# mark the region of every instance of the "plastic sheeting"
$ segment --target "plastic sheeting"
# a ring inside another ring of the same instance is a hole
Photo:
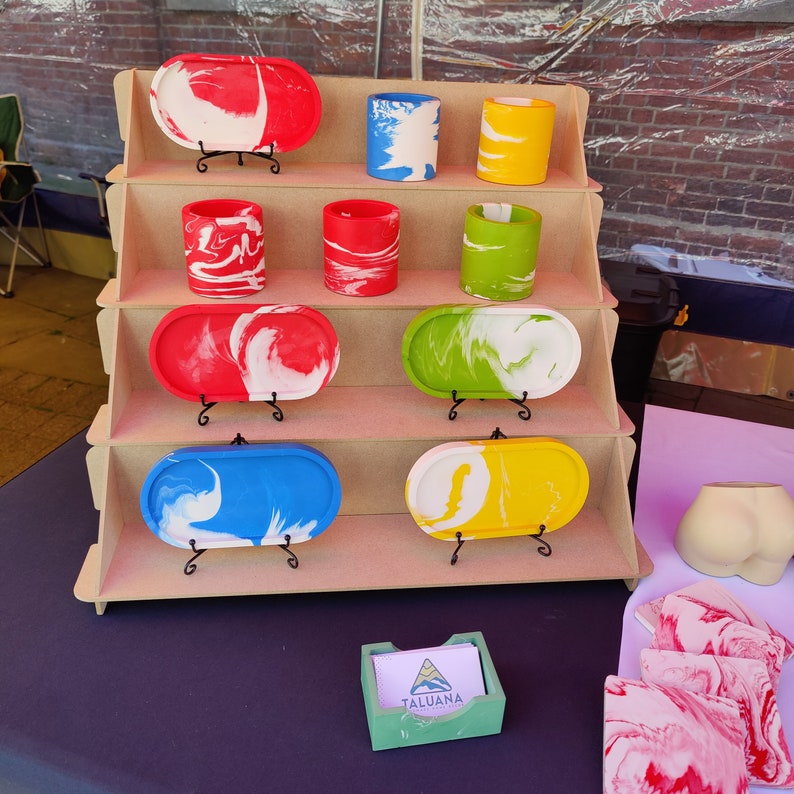
[[[571,83],[585,87],[591,96],[591,115],[585,135],[585,149],[591,174],[604,185],[605,213],[599,244],[600,256],[640,263],[636,247],[664,247],[705,273],[719,262],[725,278],[743,280],[747,273],[794,288],[794,214],[792,164],[785,154],[794,148],[793,88],[794,60],[794,6],[781,0],[594,0],[582,6],[566,2],[533,4],[531,9],[508,3],[497,13],[488,13],[493,5],[466,0],[438,2],[424,2],[423,74],[427,76],[451,75],[455,79],[488,79],[489,73],[505,81]]]
[[[783,107],[791,101],[791,86],[782,81],[760,87],[740,79],[765,63],[788,57],[794,38],[794,24],[745,32],[740,37],[714,42],[700,38],[688,61],[688,73],[684,79],[674,56],[668,54],[648,60],[627,60],[620,69],[601,70],[602,60],[593,58],[589,69],[570,61],[596,39],[608,40],[615,53],[629,53],[641,40],[665,41],[671,24],[687,22],[700,24],[733,22],[762,13],[764,7],[770,8],[769,18],[780,17],[794,23],[794,9],[782,14],[771,13],[771,9],[783,7],[779,0],[596,0],[582,4],[570,2],[493,4],[479,0],[414,0],[423,20],[423,58],[453,67],[468,66],[470,78],[488,80],[483,71],[512,72],[513,82],[574,82],[596,92],[599,100],[619,92],[644,93],[674,97],[704,96],[713,101],[760,101]],[[511,59],[503,56],[514,51],[518,57]],[[489,8],[504,9],[491,14]]]
[[[794,349],[786,347],[679,331],[665,331],[660,340],[651,374],[652,378],[739,393],[767,396],[794,402]]]
[[[605,185],[602,255],[627,259],[634,244],[663,245],[690,256],[723,257],[794,283],[794,249],[791,213],[791,174],[782,173],[770,192],[750,193],[746,181],[763,179],[760,168],[782,171],[774,154],[794,143],[791,87],[794,16],[790,0],[534,0],[530,2],[493,2],[489,0],[313,0],[156,0],[152,2],[76,0],[6,0],[0,7],[0,64],[5,90],[21,93],[29,112],[31,155],[46,173],[68,182],[70,170],[102,173],[121,158],[110,86],[114,74],[127,67],[155,68],[170,56],[186,51],[235,52],[283,56],[297,61],[313,73],[515,83],[578,83],[591,93],[591,115],[585,137],[587,161],[596,179]],[[700,204],[681,179],[660,186],[660,177],[639,176],[633,185],[614,178],[624,158],[652,159],[667,146],[672,160],[690,159],[688,179],[703,165],[725,164],[730,193],[710,206]],[[773,217],[756,218],[751,207],[745,220],[721,213],[725,199],[754,201],[774,207]],[[725,228],[725,244],[696,239],[698,228]],[[646,214],[654,229],[620,233]]]
[[[346,74],[349,46],[367,55],[376,76],[383,76],[379,61],[390,66],[404,55],[406,35],[412,52],[410,77],[421,79],[427,66],[451,79],[518,82],[574,82],[599,92],[600,99],[616,92],[649,93],[674,97],[707,96],[710,100],[761,101],[783,107],[791,101],[791,87],[786,80],[764,81],[763,88],[742,79],[762,65],[787,57],[794,40],[794,10],[788,0],[539,0],[532,2],[493,2],[489,0],[313,0],[154,0],[151,20],[146,20],[147,8],[130,2],[98,3],[88,0],[2,0],[0,13],[18,24],[40,25],[43,20],[56,33],[49,46],[39,44],[38,54],[30,52],[30,42],[21,37],[6,42],[4,58],[39,58],[55,64],[73,62],[111,73],[132,66],[157,66],[150,59],[170,33],[159,29],[156,14],[171,11],[193,12],[183,22],[194,25],[205,14],[203,28],[191,32],[197,44],[239,50],[239,44],[258,55],[274,54],[274,39],[286,55],[305,62],[305,54],[289,53],[289,41],[277,41],[285,19],[292,17],[315,36],[315,60],[338,66],[337,73]],[[731,31],[720,42],[698,37],[688,62],[690,71],[685,80],[666,55],[649,60],[627,60],[621,69],[600,70],[601,60],[593,59],[589,69],[571,59],[597,40],[608,41],[614,52],[627,54],[641,40],[665,40],[670,25],[681,23],[704,25],[738,22],[749,19],[766,20],[777,25]],[[126,41],[128,61],[118,58],[123,53],[109,45],[114,35],[121,35],[124,13],[142,23],[138,34],[156,38],[145,42]],[[128,62],[137,44],[144,62]],[[117,19],[107,19],[117,5]],[[341,49],[341,34],[348,34]],[[176,53],[162,52],[162,59]]]

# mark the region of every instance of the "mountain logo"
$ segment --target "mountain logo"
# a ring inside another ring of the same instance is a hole
[[[410,690],[411,695],[418,695],[435,693],[440,692],[450,692],[452,687],[435,665],[429,658],[426,658],[421,667]]]

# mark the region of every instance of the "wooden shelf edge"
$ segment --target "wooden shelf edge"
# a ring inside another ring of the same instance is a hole
[[[90,548],[75,586],[75,597],[103,609],[105,604],[116,601],[356,591],[379,589],[409,589],[592,580],[623,580],[628,586],[652,572],[651,562],[637,541],[640,566],[635,568],[616,549],[616,543],[596,511],[592,511],[585,529],[561,529],[547,537],[554,551],[547,559],[536,553],[537,546],[532,538],[507,538],[465,543],[455,567],[448,562],[456,544],[429,538],[404,514],[373,516],[340,516],[328,531],[311,542],[292,547],[301,562],[297,570],[288,567],[284,553],[276,547],[211,550],[199,560],[197,572],[187,577],[182,570],[192,553],[160,542],[143,524],[125,525],[103,586],[97,592],[99,553],[96,544]],[[346,559],[345,566],[338,566],[338,559]],[[572,565],[568,558],[573,555],[578,562]]]
[[[398,288],[381,296],[361,297],[345,296],[325,288],[321,271],[314,269],[281,270],[272,268],[267,271],[267,284],[261,291],[246,298],[227,300],[228,305],[245,304],[262,305],[284,303],[289,304],[302,303],[321,310],[339,309],[362,310],[420,309],[441,304],[460,304],[476,306],[495,306],[497,302],[472,297],[459,289],[459,270],[442,269],[424,270],[400,270]],[[119,281],[112,278],[99,293],[96,303],[103,308],[138,308],[167,309],[187,304],[210,305],[215,301],[197,295],[189,290],[184,269],[142,269],[127,287],[122,298],[118,297]],[[529,297],[513,303],[517,306],[549,305],[558,310],[614,309],[619,301],[605,290],[601,302],[571,275],[538,271],[536,275],[536,289]],[[428,294],[434,295],[434,301],[428,301]]]
[[[106,602],[101,599],[97,599],[95,595],[96,588],[95,584],[98,579],[99,557],[99,548],[98,544],[92,544],[89,549],[80,571],[73,590],[73,593],[76,599],[88,603],[94,603],[98,614],[103,614],[105,609]]]
[[[395,196],[402,192],[427,190],[509,195],[514,193],[571,192],[602,192],[602,185],[590,178],[584,183],[580,183],[560,169],[551,169],[545,182],[535,185],[512,185],[487,182],[475,177],[475,167],[439,164],[436,177],[425,182],[402,182],[379,179],[369,176],[363,163],[324,163],[284,162],[282,172],[274,177],[254,164],[242,169],[233,162],[217,162],[205,173],[198,173],[193,162],[169,160],[151,160],[124,174],[122,166],[115,166],[106,177],[109,182],[148,185],[223,186],[233,183],[280,190],[307,187],[361,190],[386,190],[394,192]]]
[[[447,415],[453,402],[423,394],[412,386],[330,386],[305,401],[283,401],[284,422],[276,422],[270,418],[268,405],[260,401],[241,403],[219,403],[207,415],[210,421],[203,427],[196,426],[201,403],[179,399],[162,389],[134,391],[116,420],[111,433],[108,405],[102,406],[88,432],[88,441],[93,446],[161,445],[166,444],[189,445],[227,443],[239,432],[251,443],[273,441],[332,442],[364,440],[391,442],[470,440],[487,437],[496,426],[509,437],[551,436],[561,438],[606,438],[631,436],[636,429],[624,410],[617,408],[618,424],[614,427],[582,385],[570,385],[567,393],[527,402],[533,417],[528,421],[520,420],[518,409],[506,400],[468,401],[458,408],[458,418],[451,422]],[[568,407],[579,405],[579,413],[571,413]]]
[[[637,577],[629,578],[624,580],[629,590],[633,592],[638,585],[640,580],[650,575],[654,569],[654,563],[635,533],[634,540],[637,555],[639,572]]]

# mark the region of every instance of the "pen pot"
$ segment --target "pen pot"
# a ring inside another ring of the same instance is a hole
[[[182,208],[182,220],[188,283],[189,288],[197,295],[214,298],[238,298],[254,294],[263,288],[266,282],[262,207],[249,201],[232,199],[210,199],[189,203]]]
[[[325,284],[328,289],[341,294],[356,296],[373,296],[388,293],[397,287],[400,228],[400,212],[396,206],[382,201],[363,199],[334,201],[323,208],[323,231]]]
[[[542,218],[538,212],[525,206],[507,203],[483,203],[470,206],[466,213],[460,272],[460,288],[471,296],[497,301],[510,301],[522,299],[532,295]]]
[[[436,171],[441,99],[430,95],[410,93],[384,93],[369,95],[368,100],[366,161],[368,175],[378,178],[393,181],[422,181],[434,178]]]
[[[476,175],[483,180],[495,183],[513,185],[527,185],[540,184],[546,180],[555,116],[555,104],[544,100],[509,97],[487,98],[483,104]]]

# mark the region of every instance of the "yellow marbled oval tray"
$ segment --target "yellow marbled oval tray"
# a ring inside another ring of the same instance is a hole
[[[419,458],[408,475],[405,491],[406,504],[417,524],[433,538],[456,541],[459,531],[463,540],[537,534],[542,524],[545,532],[556,530],[572,520],[583,507],[589,488],[589,475],[585,462],[573,448],[554,438],[527,438],[448,442],[433,448]]]

